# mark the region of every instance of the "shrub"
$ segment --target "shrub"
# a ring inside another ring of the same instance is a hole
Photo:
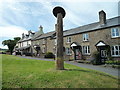
[[[118,60],[113,61],[115,60],[108,60],[110,61],[105,61],[105,64],[111,64],[120,65],[120,61]]]
[[[16,55],[21,55],[21,52],[16,52]]]
[[[94,52],[93,55],[94,59],[92,60],[91,61],[92,64],[94,65],[98,65],[102,64],[100,59],[100,55],[98,51]]]
[[[47,58],[55,58],[55,55],[51,52],[47,52],[44,57]]]
[[[32,54],[30,53],[25,53],[26,56],[32,56]]]

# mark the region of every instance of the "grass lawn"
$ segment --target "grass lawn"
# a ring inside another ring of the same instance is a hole
[[[55,63],[51,61],[45,61],[37,60],[25,59],[10,55],[2,55],[2,82],[3,88],[117,88],[118,86],[118,82],[117,78],[114,77],[107,74],[103,73],[88,69],[78,67],[73,65],[65,64],[65,66],[66,70],[55,70]]]

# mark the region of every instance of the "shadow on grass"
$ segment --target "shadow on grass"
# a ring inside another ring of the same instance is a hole
[[[108,74],[96,71],[91,71],[78,69],[65,69],[65,71],[74,71],[87,72],[92,73],[104,76],[107,76],[114,79],[117,79],[117,77],[112,76]]]

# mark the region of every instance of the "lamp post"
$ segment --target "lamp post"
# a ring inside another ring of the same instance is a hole
[[[57,19],[56,29],[57,43],[57,48],[56,61],[56,69],[59,70],[63,70],[64,69],[64,65],[63,52],[63,19],[65,16],[65,10],[61,7],[56,7],[53,9],[53,13],[54,15]]]

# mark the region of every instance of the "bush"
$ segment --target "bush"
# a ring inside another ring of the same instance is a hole
[[[99,51],[98,53],[97,51],[93,53],[93,55],[94,59],[92,60],[91,61],[92,64],[94,65],[98,65],[102,64],[101,59],[100,61],[100,56]]]
[[[120,61],[118,60],[113,61],[115,60],[108,60],[110,61],[105,61],[105,64],[111,64],[120,65]]]
[[[44,57],[47,58],[55,58],[55,55],[51,52],[47,52]]]
[[[16,55],[21,55],[21,52],[16,52]]]
[[[32,56],[32,54],[30,53],[25,53],[25,56]]]

